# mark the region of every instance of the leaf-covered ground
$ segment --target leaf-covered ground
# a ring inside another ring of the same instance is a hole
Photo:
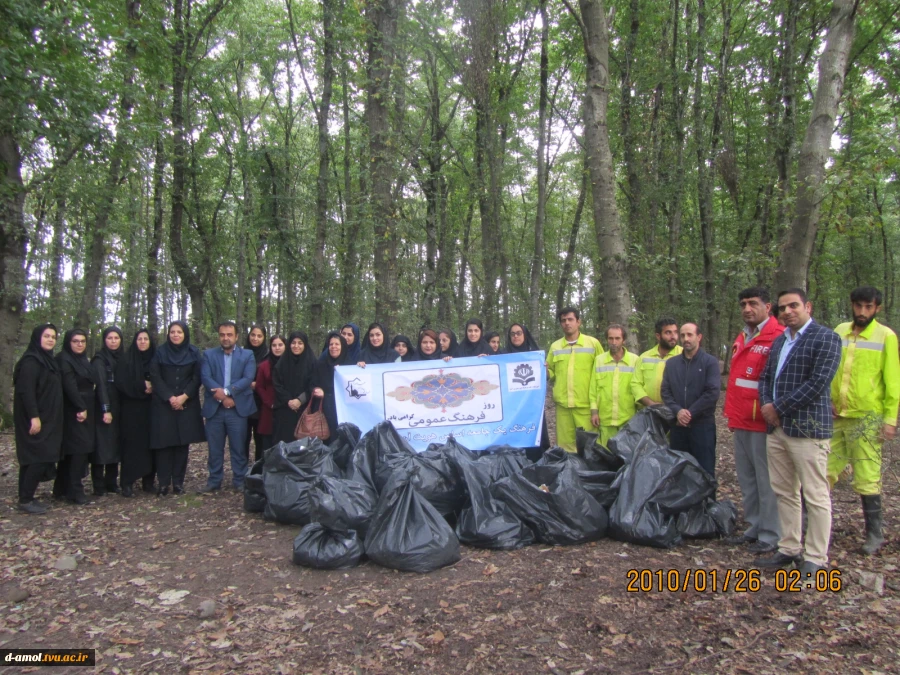
[[[135,500],[104,496],[85,508],[58,504],[45,516],[26,516],[15,511],[16,466],[12,436],[1,435],[0,450],[0,646],[7,648],[96,647],[99,673],[524,673],[528,672],[575,673],[857,673],[900,672],[900,547],[895,533],[900,515],[897,472],[889,465],[884,473],[889,544],[873,559],[860,556],[862,517],[858,500],[843,481],[834,492],[833,566],[842,571],[841,592],[777,592],[774,575],[762,574],[759,592],[627,592],[629,569],[718,571],[720,588],[726,571],[747,569],[750,556],[719,541],[692,541],[672,551],[638,547],[611,540],[570,548],[533,547],[510,553],[465,548],[459,564],[427,575],[399,573],[368,563],[347,572],[323,572],[292,566],[291,545],[298,528],[273,525],[242,511],[242,496],[232,491],[213,497],[158,498],[141,493]],[[719,428],[719,495],[739,502],[729,431]],[[193,447],[187,488],[198,489],[205,479],[205,446]],[[39,497],[49,501],[49,484],[42,484]]]

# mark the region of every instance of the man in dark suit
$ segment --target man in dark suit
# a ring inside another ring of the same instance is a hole
[[[774,569],[796,564],[804,575],[827,567],[829,542],[831,531],[831,502],[827,471],[827,462],[833,428],[830,392],[830,384],[841,360],[841,339],[833,331],[816,323],[811,317],[811,306],[803,289],[792,288],[779,293],[777,305],[779,316],[788,328],[773,343],[767,363],[759,382],[761,413],[768,424],[767,455],[771,484],[776,496],[781,532],[777,550],[772,557],[758,559],[753,563],[758,567]],[[801,544],[802,526],[801,488],[808,512],[805,556]]]
[[[243,453],[248,428],[246,419],[257,410],[251,385],[255,377],[256,365],[253,353],[236,345],[237,337],[236,325],[231,321],[219,323],[218,332],[220,347],[206,350],[201,361],[201,379],[206,391],[202,412],[206,421],[205,427],[208,444],[208,466],[209,474],[207,485],[200,490],[200,494],[212,494],[221,489],[224,473],[224,450],[226,434],[229,442],[234,487],[239,490],[243,489],[244,478],[247,472],[247,459]]]

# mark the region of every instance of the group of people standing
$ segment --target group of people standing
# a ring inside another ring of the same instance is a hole
[[[40,481],[56,477],[52,495],[80,505],[87,502],[82,482],[89,468],[94,495],[115,494],[132,497],[137,480],[147,492],[183,494],[189,444],[208,442],[208,482],[199,492],[209,495],[223,489],[225,440],[229,446],[234,488],[241,489],[248,470],[250,440],[255,438],[256,458],[277,442],[295,440],[303,411],[312,405],[321,410],[332,435],[338,425],[333,384],[336,366],[449,359],[502,353],[498,333],[485,333],[481,320],[469,320],[461,343],[451,330],[420,330],[416,344],[401,334],[391,340],[383,323],[372,323],[360,340],[360,328],[351,322],[327,335],[323,351],[317,358],[304,331],[268,337],[264,326],[253,325],[240,348],[235,323],[226,320],[217,327],[219,346],[202,352],[191,343],[189,328],[181,320],[169,324],[165,343],[158,347],[148,330],[139,330],[126,351],[118,327],[104,329],[100,351],[89,361],[86,332],[75,328],[65,333],[61,352],[53,356],[59,333],[53,324],[38,325],[14,371],[14,414],[19,476],[19,508],[29,513],[43,513],[47,507],[33,499]],[[861,495],[866,527],[865,553],[875,553],[883,544],[881,493],[881,443],[895,436],[900,395],[900,359],[896,334],[874,319],[882,304],[882,293],[873,287],[856,288],[850,297],[854,320],[830,330],[811,319],[812,306],[801,288],[780,291],[774,308],[767,289],[755,287],[740,291],[738,300],[745,326],[734,342],[724,413],[734,437],[736,467],[749,529],[729,542],[747,546],[761,568],[796,564],[809,573],[826,567],[831,526],[830,489],[848,464],[853,468],[853,488]],[[598,340],[582,333],[579,310],[564,306],[557,315],[564,336],[549,347],[546,363],[556,409],[557,444],[574,453],[577,428],[598,432],[605,445],[641,406],[667,405],[675,419],[669,446],[693,455],[701,467],[714,477],[716,460],[715,408],[721,391],[720,361],[703,350],[699,325],[664,317],[655,323],[656,344],[638,356],[626,350],[627,329],[618,323],[608,326],[606,351]],[[508,328],[502,354],[540,350],[526,326],[516,322]],[[809,517],[804,551],[802,544],[801,492]]]
[[[810,575],[827,566],[831,524],[831,489],[848,464],[853,470],[852,488],[861,495],[866,535],[862,553],[875,554],[884,543],[881,495],[881,443],[895,437],[900,396],[900,355],[896,333],[874,319],[882,307],[882,292],[872,287],[859,287],[849,295],[854,320],[830,329],[815,322],[805,291],[796,287],[779,293],[774,307],[766,288],[755,287],[742,290],[737,297],[745,326],[734,342],[724,413],[734,437],[735,461],[748,529],[727,542],[747,546],[750,553],[761,555],[753,563],[760,568],[777,568],[794,565]],[[607,328],[607,350],[594,338],[580,332],[580,313],[568,306],[557,313],[564,337],[552,344],[547,354],[547,372],[552,381],[557,423],[557,444],[574,453],[576,428],[598,432],[604,445],[642,406],[666,405],[676,419],[668,438],[671,447],[691,454],[708,474],[715,476],[716,450],[715,408],[721,391],[719,359],[701,349],[702,335],[696,322],[678,325],[674,318],[662,317],[655,325],[656,344],[639,356],[625,350],[626,328],[616,323]],[[802,503],[809,514],[803,549]]]
[[[225,443],[228,439],[234,487],[241,490],[248,470],[250,441],[255,440],[255,459],[278,441],[293,441],[302,412],[315,400],[333,433],[338,425],[332,377],[336,366],[431,360],[499,353],[499,335],[484,332],[481,320],[473,319],[466,324],[466,336],[460,344],[452,330],[421,330],[415,345],[402,334],[391,340],[383,323],[371,323],[361,340],[359,327],[351,322],[328,334],[320,357],[315,355],[305,332],[268,336],[264,326],[252,325],[243,347],[237,345],[237,326],[228,320],[217,326],[219,346],[203,352],[192,343],[187,323],[176,321],[168,325],[165,342],[157,347],[154,336],[146,329],[139,330],[126,350],[122,331],[114,326],[103,330],[101,348],[89,359],[87,333],[77,328],[65,332],[59,354],[54,353],[60,333],[52,323],[34,327],[28,347],[14,368],[14,417],[19,476],[19,509],[38,515],[48,508],[34,498],[40,481],[54,479],[53,497],[81,505],[88,503],[83,480],[90,473],[93,496],[120,494],[132,498],[138,480],[144,492],[183,494],[190,444],[208,442],[208,482],[199,492],[212,495],[223,487]],[[505,353],[539,350],[526,327],[515,323],[508,329]]]

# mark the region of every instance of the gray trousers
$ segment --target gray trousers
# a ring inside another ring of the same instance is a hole
[[[770,482],[766,445],[767,435],[763,432],[756,432],[745,430],[735,430],[733,434],[737,476],[741,489],[745,520],[750,524],[744,535],[773,546],[777,545],[780,538],[779,516],[776,497]]]

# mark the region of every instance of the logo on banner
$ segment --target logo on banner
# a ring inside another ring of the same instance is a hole
[[[462,376],[457,373],[445,373],[441,370],[436,374],[430,374],[420,380],[412,382],[409,386],[400,386],[385,394],[401,401],[410,401],[414,404],[423,406],[429,409],[440,409],[445,413],[447,408],[458,408],[464,403],[473,400],[476,395],[483,396],[500,387],[485,380],[476,380]]]
[[[533,368],[528,363],[516,365],[514,372],[513,382],[523,387],[535,381],[534,372]]]
[[[367,398],[369,394],[370,387],[368,382],[360,378],[355,378],[347,382],[345,389],[350,397],[356,400],[361,400]]]
[[[518,363],[506,363],[508,391],[512,392],[527,391],[540,389],[541,385],[540,378],[541,371],[539,362],[522,362]]]

